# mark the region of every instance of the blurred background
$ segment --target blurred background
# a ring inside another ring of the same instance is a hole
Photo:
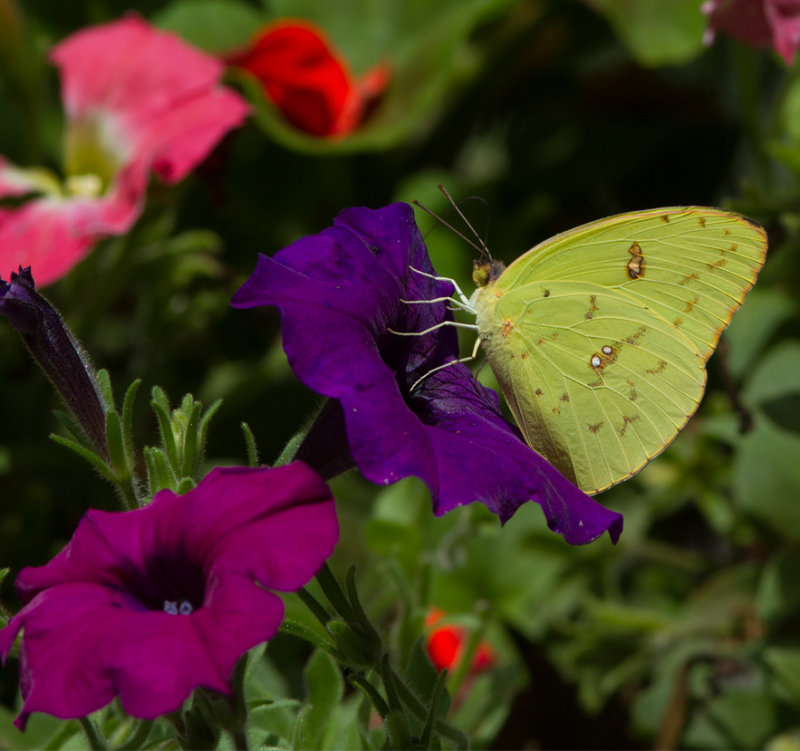
[[[443,182],[498,257],[508,262],[554,233],[606,215],[667,205],[718,205],[744,213],[765,225],[771,242],[766,266],[709,363],[709,387],[700,409],[669,449],[637,476],[598,498],[625,515],[625,531],[616,547],[607,538],[573,549],[547,530],[537,506],[528,503],[503,529],[483,507],[464,507],[436,520],[425,487],[413,479],[379,489],[352,473],[334,481],[343,535],[333,566],[341,572],[354,562],[365,606],[402,650],[422,632],[424,616],[434,606],[493,648],[492,665],[467,677],[454,698],[454,722],[471,733],[477,748],[800,748],[800,331],[797,300],[800,260],[800,78],[773,49],[750,46],[722,33],[706,45],[707,21],[697,0],[344,0],[175,0],[171,2],[0,0],[0,154],[20,166],[44,165],[61,172],[63,118],[58,77],[47,56],[51,46],[77,30],[134,12],[213,55],[232,61],[269,22],[302,17],[322,29],[356,89],[364,82],[359,116],[337,133],[317,133],[269,98],[269,90],[243,65],[229,67],[225,82],[245,94],[254,111],[245,126],[229,134],[189,178],[170,188],[153,178],[145,211],[129,235],[103,240],[79,266],[46,290],[98,366],[110,370],[120,398],[130,380],[144,379],[135,417],[140,443],[156,443],[157,427],[146,394],[159,383],[176,403],[188,391],[205,403],[224,399],[210,431],[207,465],[246,461],[240,421],[248,420],[264,462],[272,462],[319,401],[296,381],[283,356],[275,310],[234,311],[229,298],[255,267],[257,253],[273,253],[301,236],[321,231],[343,208],[416,199],[451,220],[454,215],[436,186]],[[64,545],[87,507],[118,508],[115,495],[92,470],[46,436],[60,429],[52,414],[59,401],[10,326],[0,323],[0,563],[14,568],[42,564]],[[472,248],[419,211],[418,219],[436,269],[471,290]],[[281,635],[266,650],[286,696],[302,696],[303,644]],[[2,673],[2,702],[13,707],[17,680],[12,667]],[[13,714],[4,711],[0,739]]]

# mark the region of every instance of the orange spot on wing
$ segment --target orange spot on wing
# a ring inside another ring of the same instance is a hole
[[[696,304],[700,302],[700,299],[698,295],[694,295],[693,299],[687,302],[683,312],[691,313]]]
[[[595,295],[591,295],[589,301],[589,308],[583,317],[588,320],[592,319],[595,312],[599,309],[597,305],[597,299]]]
[[[666,360],[661,360],[657,367],[650,369],[646,369],[645,373],[652,375],[660,374],[665,370],[668,364]]]
[[[638,414],[631,416],[623,415],[623,422],[621,427],[619,431],[620,436],[624,436],[628,426],[640,418]]]
[[[625,342],[631,345],[635,345],[638,343],[638,339],[642,336],[648,331],[647,326],[643,325],[637,329],[635,333],[624,339]]]

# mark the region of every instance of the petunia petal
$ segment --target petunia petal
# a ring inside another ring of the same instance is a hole
[[[34,271],[39,286],[44,286],[59,278],[87,255],[95,239],[93,235],[79,234],[75,228],[69,204],[58,199],[43,199],[32,201],[16,209],[0,209],[0,246],[2,254],[2,265],[0,269],[0,276],[7,276],[21,266],[30,266]]]
[[[284,347],[293,370],[306,385],[324,395],[339,400],[351,456],[365,477],[383,485],[412,474],[424,480],[430,489],[436,515],[473,501],[483,502],[504,521],[525,501],[534,500],[543,507],[549,526],[573,544],[591,541],[607,530],[615,541],[621,530],[621,517],[587,497],[526,445],[501,414],[496,393],[479,385],[465,366],[452,364],[429,374],[457,357],[457,340],[453,328],[435,326],[452,319],[445,302],[428,302],[451,293],[452,285],[431,277],[433,270],[409,206],[396,204],[377,210],[355,208],[339,214],[332,228],[298,241],[270,258],[260,256],[256,271],[232,299],[237,308],[272,303],[281,311]],[[301,448],[301,455],[316,467],[341,466],[334,440],[334,463]],[[326,412],[326,433],[331,424]]]
[[[44,711],[62,718],[86,716],[118,695],[126,712],[147,720],[178,709],[195,688],[202,687],[229,694],[234,663],[249,649],[275,635],[283,615],[283,603],[270,589],[296,589],[306,583],[330,554],[338,537],[334,500],[323,481],[305,465],[297,463],[276,469],[230,468],[213,470],[196,488],[181,496],[164,490],[148,506],[134,511],[114,513],[92,510],[84,516],[68,546],[44,567],[23,569],[16,582],[24,607],[0,633],[0,653],[5,660],[22,629],[21,663],[23,706],[16,723],[23,728],[31,711]],[[169,605],[181,605],[177,612],[170,611]]]
[[[51,58],[60,70],[63,102],[68,116],[74,120],[99,111],[118,113],[124,126],[131,117],[145,118],[147,114],[160,113],[177,103],[208,90],[220,79],[223,67],[218,60],[191,47],[172,34],[156,30],[134,15],[117,21],[81,30],[60,43],[51,51]]]
[[[114,697],[114,686],[105,670],[110,640],[114,639],[123,614],[130,616],[128,603],[122,593],[95,585],[78,583],[47,590],[40,594],[0,632],[0,646],[5,661],[15,634],[21,627],[24,631],[20,657],[20,680],[24,703],[15,724],[23,730],[30,712],[45,711],[59,718],[81,717],[107,704]]]

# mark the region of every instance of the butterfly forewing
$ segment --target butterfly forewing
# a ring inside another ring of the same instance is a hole
[[[658,209],[629,213],[594,222],[556,236],[533,248],[510,265],[497,282],[497,289],[506,292],[536,280],[572,280],[592,283],[625,291],[656,312],[693,342],[704,360],[712,353],[722,331],[754,282],[765,258],[766,240],[763,228],[740,215],[713,208],[688,207]]]

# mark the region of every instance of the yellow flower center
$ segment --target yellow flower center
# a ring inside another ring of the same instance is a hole
[[[65,159],[65,190],[68,196],[97,197],[106,191],[111,183],[119,167],[121,160],[118,143],[115,146],[109,117],[89,116],[70,122],[65,133],[64,155]]]

